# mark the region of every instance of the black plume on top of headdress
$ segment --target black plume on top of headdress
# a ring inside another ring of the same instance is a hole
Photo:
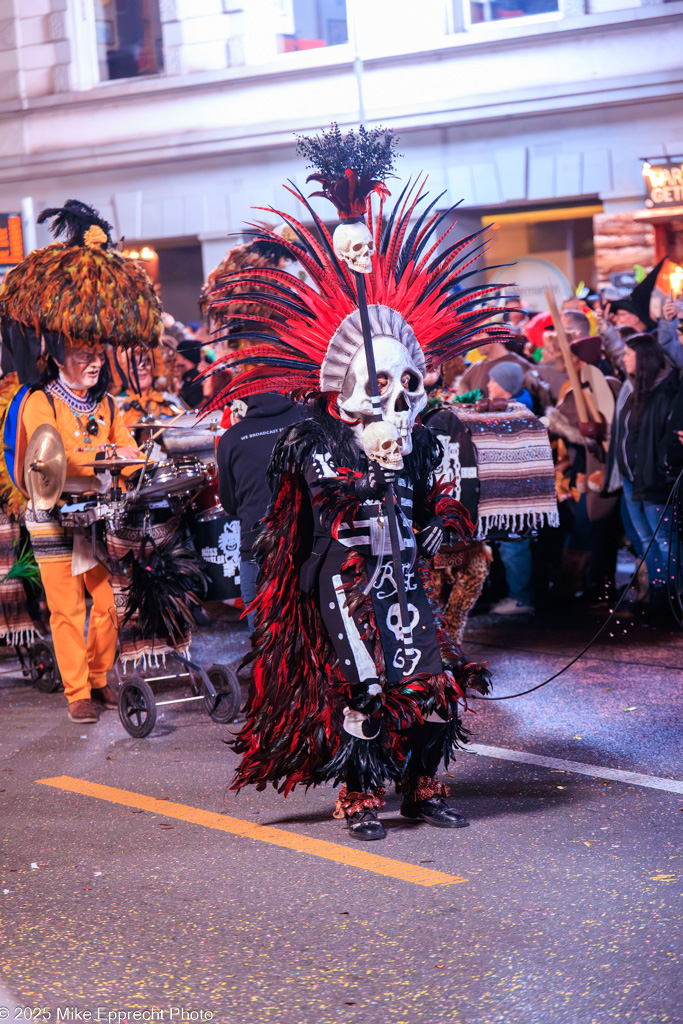
[[[310,195],[324,197],[333,203],[342,219],[361,219],[366,215],[368,198],[373,192],[384,198],[390,195],[385,183],[387,178],[393,177],[397,140],[392,130],[379,127],[368,129],[361,124],[357,133],[352,129],[344,134],[334,121],[328,131],[311,138],[297,136],[297,153],[310,161],[307,167],[315,170],[305,180],[319,182],[322,189]]]
[[[297,136],[297,153],[309,161],[307,167],[328,179],[342,179],[350,168],[360,178],[368,178],[384,182],[388,177],[392,178],[398,140],[391,129],[380,127],[368,129],[361,124],[357,132],[352,129],[343,134],[337,122],[332,122],[329,131],[313,137]]]
[[[107,245],[112,244],[112,225],[102,218],[97,210],[81,201],[71,199],[66,202],[62,208],[48,208],[43,210],[36,220],[40,224],[54,217],[50,229],[55,238],[66,234],[66,245],[84,245],[84,236],[90,227],[97,226],[107,235]]]

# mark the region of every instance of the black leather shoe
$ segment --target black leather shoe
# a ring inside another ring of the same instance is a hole
[[[402,803],[400,811],[402,816],[412,819],[420,819],[435,827],[442,828],[460,828],[467,827],[469,823],[464,816],[448,806],[444,798],[436,796],[432,798],[417,802],[405,797]]]
[[[347,827],[351,835],[356,839],[362,841],[370,841],[382,839],[386,837],[386,832],[378,818],[376,810],[371,809],[366,809],[346,817]]]

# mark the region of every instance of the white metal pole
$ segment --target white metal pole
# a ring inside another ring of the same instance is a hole
[[[25,254],[37,248],[37,239],[35,210],[33,197],[29,196],[21,199],[21,211],[22,225],[24,246]]]

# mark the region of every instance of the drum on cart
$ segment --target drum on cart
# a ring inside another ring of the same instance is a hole
[[[213,477],[192,501],[192,523],[191,528],[197,550],[204,564],[204,568],[210,579],[207,600],[233,602],[240,597],[240,521],[227,516],[219,500],[217,477]]]

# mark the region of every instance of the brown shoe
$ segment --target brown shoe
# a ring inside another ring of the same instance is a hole
[[[113,687],[109,682],[104,687],[91,689],[91,701],[97,706],[104,709],[114,709],[118,708],[118,689]]]
[[[99,714],[97,709],[91,700],[85,699],[69,702],[68,711],[69,719],[73,722],[79,724],[86,724],[99,722]]]

